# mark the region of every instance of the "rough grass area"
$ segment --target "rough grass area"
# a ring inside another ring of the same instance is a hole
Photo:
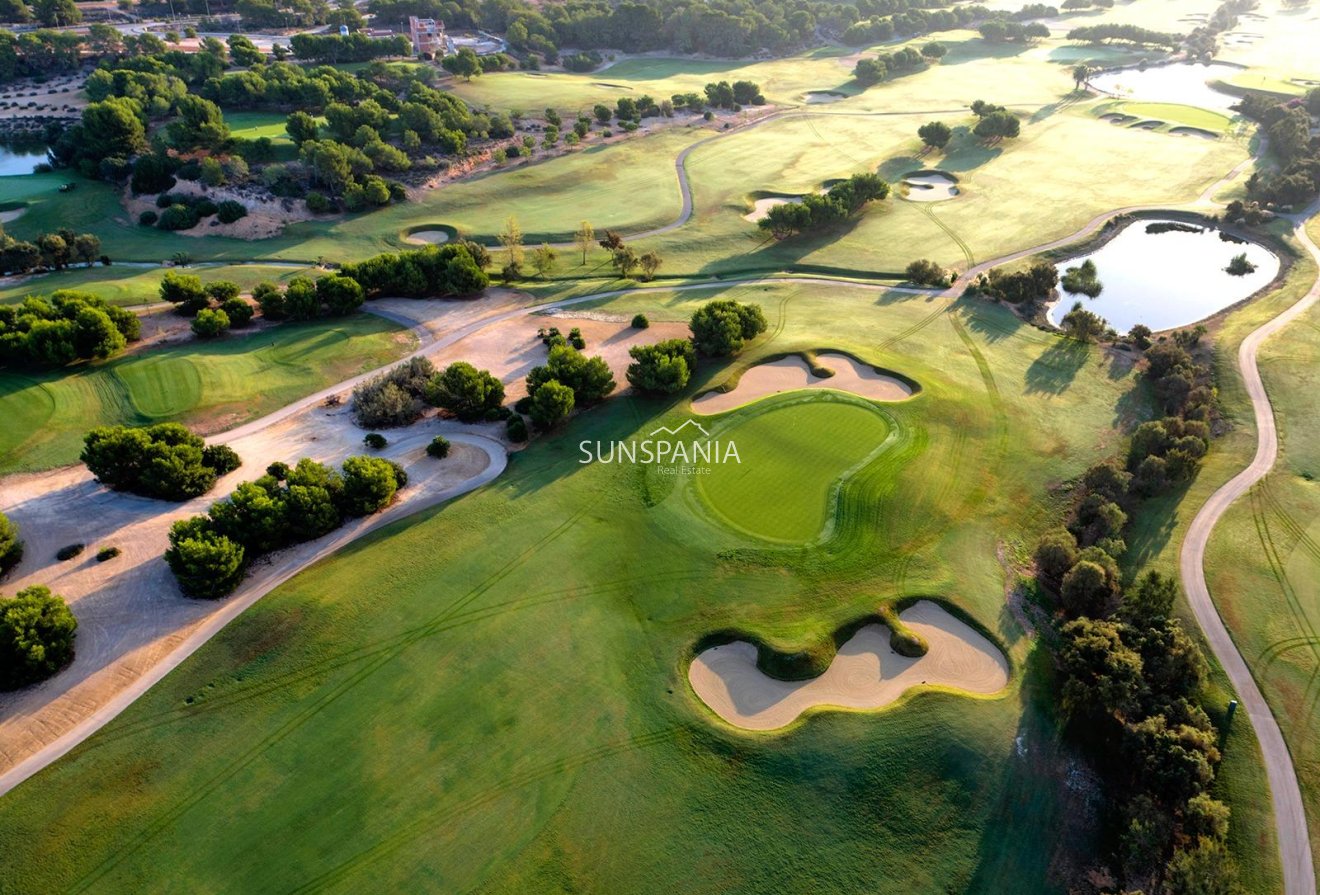
[[[77,462],[84,433],[93,426],[119,423],[141,425],[170,420],[203,425],[210,431],[227,428],[272,411],[318,389],[393,360],[414,347],[415,339],[395,324],[371,315],[362,314],[330,322],[281,325],[259,333],[235,334],[213,342],[186,342],[66,370],[38,373],[0,372],[0,417],[7,421],[0,429],[0,473],[35,470]]]
[[[1115,422],[1145,407],[1128,370],[1096,350],[1074,353],[996,307],[804,285],[722,290],[727,297],[763,304],[772,328],[740,361],[829,344],[922,381],[923,398],[886,408],[910,434],[903,467],[873,462],[843,484],[833,535],[813,550],[771,545],[710,519],[676,478],[626,465],[580,464],[579,441],[639,438],[687,419],[686,404],[618,397],[574,420],[563,435],[533,443],[492,486],[357,544],[266,597],[82,748],[6,797],[0,809],[0,835],[29,845],[0,868],[0,889],[161,892],[178,877],[209,891],[398,889],[652,892],[657,879],[682,892],[1058,892],[1049,868],[1068,848],[1089,848],[1084,793],[1068,789],[1054,721],[1039,708],[1042,666],[1005,606],[998,545],[1025,543],[1057,517],[1039,483],[1072,477],[1115,446]],[[711,723],[684,677],[692,645],[709,632],[737,628],[769,641],[805,643],[907,595],[948,593],[1011,654],[1020,671],[1004,698],[972,701],[940,693],[918,694],[883,714],[828,713],[770,743]],[[660,293],[614,302],[609,312],[684,315],[711,295]],[[872,444],[887,433],[863,407],[822,400],[816,428],[870,426]],[[695,394],[728,375],[727,366],[704,364],[688,391]]]

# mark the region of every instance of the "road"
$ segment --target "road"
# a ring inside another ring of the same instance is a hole
[[[1204,569],[1205,552],[1213,530],[1231,506],[1270,472],[1277,459],[1279,446],[1276,419],[1258,367],[1257,356],[1261,345],[1320,301],[1320,279],[1302,299],[1252,333],[1242,342],[1238,354],[1238,365],[1253,407],[1258,438],[1256,454],[1249,465],[1210,497],[1190,524],[1181,547],[1180,571],[1189,602],[1210,647],[1224,669],[1254,727],[1260,745],[1270,787],[1283,871],[1285,895],[1315,895],[1317,890],[1307,821],[1301,791],[1292,758],[1277,722],[1217,610],[1207,586]],[[1313,258],[1320,264],[1320,250],[1307,234],[1304,220],[1320,208],[1313,206],[1308,213],[1295,220],[1297,237]]]

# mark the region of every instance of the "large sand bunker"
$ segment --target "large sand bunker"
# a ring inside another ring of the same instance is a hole
[[[799,196],[778,196],[758,199],[754,201],[752,211],[742,216],[746,220],[755,224],[767,217],[771,209],[775,207],[797,201],[802,197]]]
[[[904,198],[910,201],[925,202],[941,201],[954,198],[960,194],[956,180],[947,174],[931,172],[908,175],[902,182],[906,189]]]
[[[894,702],[909,688],[923,685],[946,686],[977,694],[993,694],[1007,686],[1010,671],[1004,655],[983,635],[935,603],[921,600],[899,615],[903,622],[930,645],[927,654],[919,658],[904,658],[889,647],[889,630],[881,624],[867,624],[840,648],[830,667],[818,677],[804,681],[783,681],[767,676],[757,666],[757,646],[742,640],[704,650],[693,659],[688,672],[689,682],[700,699],[725,721],[748,730],[772,730],[786,726],[808,710],[821,705],[852,709],[876,709]]]
[[[831,377],[818,377],[802,357],[794,355],[752,367],[743,373],[736,387],[727,392],[712,391],[699,396],[692,401],[693,411],[700,414],[717,414],[778,393],[803,389],[824,388],[850,392],[872,400],[885,401],[900,401],[912,396],[914,389],[910,384],[894,376],[880,372],[848,355],[835,352],[824,352],[817,356],[818,365],[834,371]]]
[[[404,241],[411,244],[419,245],[442,244],[450,241],[450,234],[443,230],[431,229],[411,232],[404,237]]]
[[[814,90],[804,93],[804,101],[809,104],[833,103],[848,98],[847,94],[836,91],[820,90]]]

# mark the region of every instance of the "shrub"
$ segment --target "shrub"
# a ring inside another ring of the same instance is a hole
[[[223,310],[204,308],[198,312],[191,325],[192,330],[200,339],[209,339],[218,337],[230,328],[230,320],[228,316]]]
[[[182,204],[172,204],[165,208],[161,214],[158,223],[158,227],[163,230],[176,231],[190,229],[198,224],[198,213],[192,208]]]
[[[527,391],[534,399],[542,384],[552,380],[570,388],[574,395],[574,406],[587,406],[603,400],[615,387],[613,375],[607,363],[600,357],[588,358],[575,349],[564,345],[557,345],[550,349],[547,364],[531,369],[527,377]]]
[[[152,210],[147,210],[140,213],[138,220],[140,225],[149,227],[155,225],[158,220],[158,214]]]
[[[910,628],[902,621],[892,605],[884,605],[878,613],[890,631],[890,647],[899,655],[910,658],[919,658],[927,654],[930,646],[925,639]]]
[[[97,552],[96,556],[97,562],[104,562],[117,557],[122,554],[120,548],[112,546],[102,548]]]
[[[523,443],[527,441],[529,436],[528,428],[524,419],[521,415],[516,414],[509,417],[506,426],[506,434],[510,441],[516,443]]]
[[[231,327],[240,328],[247,326],[250,322],[255,312],[253,307],[246,301],[238,297],[234,297],[224,301],[220,309],[229,319]]]
[[[0,512],[0,575],[4,574],[20,562],[23,555],[23,543],[19,537],[19,527]]]
[[[69,663],[73,659],[77,622],[63,598],[53,594],[46,586],[32,586],[22,590],[12,599],[0,598],[0,690],[13,690],[47,678]]]
[[[309,210],[315,214],[325,214],[335,212],[337,208],[333,200],[321,193],[316,191],[312,191],[307,194],[306,203]]]
[[[227,445],[208,445],[202,449],[202,463],[213,470],[218,477],[225,475],[241,467],[241,459],[235,450]]]
[[[741,351],[745,343],[766,329],[767,323],[759,305],[744,304],[728,299],[708,302],[695,312],[690,321],[691,339],[698,353],[712,357],[731,356]]]
[[[551,429],[567,418],[575,408],[574,390],[554,379],[550,379],[540,383],[533,395],[529,412],[534,424],[541,430]]]
[[[949,283],[949,274],[935,262],[927,259],[920,259],[910,263],[906,270],[906,276],[909,282],[919,285],[938,287],[946,287]]]
[[[287,310],[284,292],[275,284],[268,282],[261,282],[254,287],[252,293],[253,297],[258,303],[265,318],[272,320],[283,320],[287,315]]]
[[[70,560],[84,553],[85,545],[81,543],[69,544],[59,549],[56,554],[57,560],[62,562]]]
[[[433,458],[442,459],[448,456],[451,446],[449,441],[442,436],[436,436],[427,446],[426,453]]]
[[[636,329],[645,329],[649,328],[649,320],[644,314],[638,313],[632,319],[631,326]]]
[[[192,316],[209,305],[209,296],[199,277],[170,271],[163,276],[159,289],[159,295],[162,300],[175,304],[178,312],[185,316]]]
[[[337,274],[321,276],[316,282],[316,294],[319,301],[325,305],[328,313],[338,317],[352,312],[363,304],[365,296],[362,286],[356,280]]]
[[[436,375],[428,382],[425,393],[427,402],[448,411],[464,422],[472,422],[480,419],[492,410],[498,410],[502,404],[505,392],[503,384],[487,370],[479,370],[470,364],[460,361],[452,364]]]
[[[247,208],[241,203],[234,200],[226,200],[218,203],[216,215],[219,221],[226,224],[235,222],[247,216],[248,212]]]
[[[81,458],[98,481],[113,489],[166,500],[184,500],[206,493],[214,484],[219,474],[233,470],[236,456],[230,449],[218,445],[208,449],[202,439],[176,423],[160,423],[143,429],[120,426],[94,428],[86,436]]]
[[[195,523],[204,516],[175,522],[169,533],[170,546],[165,553],[165,559],[185,596],[206,599],[214,599],[228,595],[241,583],[245,570],[245,548],[226,537]]]
[[[364,444],[368,447],[375,450],[380,450],[387,446],[388,442],[385,436],[379,433],[368,433],[364,438]]]
[[[420,417],[423,409],[422,397],[435,373],[434,366],[426,358],[413,358],[355,388],[352,399],[352,410],[357,423],[364,428],[387,428],[408,425]]]

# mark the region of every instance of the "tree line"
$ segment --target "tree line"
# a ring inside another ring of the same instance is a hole
[[[292,467],[284,463],[273,463],[258,480],[241,483],[227,498],[212,505],[206,514],[179,520],[171,526],[165,558],[183,593],[194,598],[215,599],[229,594],[242,582],[252,561],[269,552],[324,536],[350,519],[370,515],[388,505],[407,482],[407,474],[399,464],[382,458],[354,455],[345,460],[340,471],[303,457]]]
[[[1106,778],[1109,808],[1104,819],[1115,844],[1110,867],[1125,890],[1191,895],[1208,891],[1233,892],[1235,871],[1226,847],[1229,809],[1210,795],[1219,758],[1219,733],[1202,704],[1207,673],[1205,659],[1173,613],[1177,582],[1152,571],[1125,589],[1118,561],[1127,551],[1125,533],[1147,499],[1189,482],[1207,448],[1215,403],[1209,367],[1194,361],[1182,343],[1161,341],[1147,349],[1144,376],[1164,405],[1165,419],[1142,424],[1132,435],[1125,460],[1109,459],[1087,469],[1074,491],[1066,525],[1043,536],[1034,553],[1038,584],[1059,608],[1054,657],[1062,679],[1060,698],[1067,731]],[[1138,340],[1148,345],[1148,332],[1133,330]]]
[[[1258,122],[1269,138],[1271,150],[1283,163],[1277,172],[1255,171],[1247,181],[1248,196],[1255,201],[1289,208],[1304,205],[1320,195],[1320,141],[1311,136],[1311,115],[1320,115],[1320,87],[1310,90],[1301,104],[1294,101],[1281,102],[1275,97],[1259,93],[1248,93],[1236,107],[1246,116]]]
[[[16,369],[65,366],[76,361],[107,358],[123,350],[127,343],[140,338],[140,321],[132,312],[112,306],[98,296],[74,290],[59,290],[47,297],[29,296],[17,305],[0,305],[0,365]]]

